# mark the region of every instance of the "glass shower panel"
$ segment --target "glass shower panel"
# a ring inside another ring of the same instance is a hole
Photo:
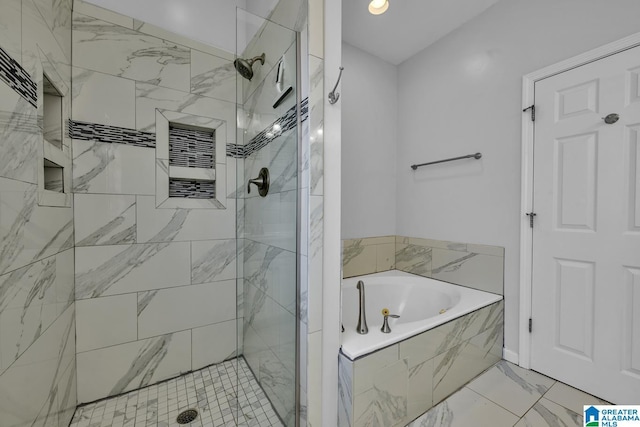
[[[297,97],[296,77],[298,70],[296,32],[242,10],[238,10],[237,29],[237,104],[238,144],[237,150],[238,214],[237,228],[238,248],[238,295],[242,295],[242,311],[239,315],[238,347],[248,368],[254,375],[274,409],[276,425],[294,426],[296,419],[296,393],[297,263],[297,223],[298,154]],[[252,403],[240,400],[240,409],[246,418],[259,415],[245,411]]]

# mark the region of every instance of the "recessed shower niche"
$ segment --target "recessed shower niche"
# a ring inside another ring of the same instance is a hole
[[[156,207],[161,208],[195,208],[226,209],[226,166],[225,162],[226,144],[226,122],[221,120],[171,111],[156,110]]]
[[[42,136],[42,147],[38,177],[38,202],[39,206],[64,207],[70,207],[72,197],[70,193],[71,183],[71,158],[70,141],[65,132],[65,124],[69,117],[70,108],[69,89],[57,67],[40,50],[39,54],[40,78],[37,104],[39,129]]]
[[[182,125],[169,123],[169,198],[215,199],[215,130],[202,128],[189,127]]]

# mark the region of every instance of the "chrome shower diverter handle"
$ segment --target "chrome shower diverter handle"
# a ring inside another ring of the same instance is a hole
[[[260,197],[265,197],[268,193],[270,185],[270,178],[268,168],[264,167],[260,170],[258,178],[253,179],[249,179],[247,186],[247,193],[250,194],[251,190],[251,183],[257,186]]]

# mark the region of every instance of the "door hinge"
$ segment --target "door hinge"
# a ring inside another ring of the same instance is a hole
[[[535,112],[536,110],[535,105],[532,105],[528,107],[524,109],[523,108],[523,112],[526,112],[527,110],[531,110],[531,121],[534,122],[535,122]]]
[[[534,224],[534,218],[537,214],[533,212],[529,212],[531,213],[526,213],[527,216],[529,216],[530,228],[533,228]]]
[[[529,318],[528,329],[530,334],[532,331],[532,318]]]

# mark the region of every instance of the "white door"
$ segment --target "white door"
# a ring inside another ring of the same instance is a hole
[[[534,197],[535,224],[533,230],[531,368],[566,383],[617,404],[640,404],[640,46],[539,81],[535,84]],[[610,114],[619,114],[618,122],[607,124],[603,118]]]

